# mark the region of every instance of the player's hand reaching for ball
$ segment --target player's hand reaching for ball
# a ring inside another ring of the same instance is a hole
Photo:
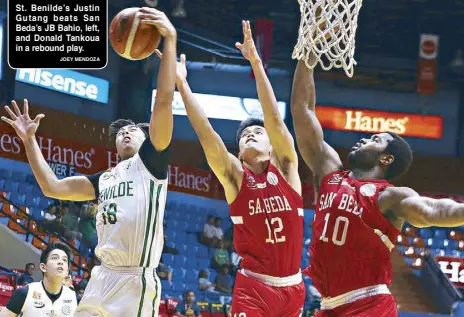
[[[257,50],[253,39],[251,30],[250,23],[249,21],[242,21],[242,25],[244,38],[243,43],[238,43],[238,41],[235,45],[241,52],[246,59],[250,61],[250,63],[259,62],[261,61],[260,57]]]
[[[186,56],[185,54],[181,54],[179,63],[178,61],[177,63],[176,72],[176,84],[179,85],[184,81],[186,80],[187,76],[186,60]],[[160,59],[162,59],[163,54],[157,49],[156,48],[155,52]]]
[[[162,12],[153,8],[144,7],[139,10],[139,17],[142,23],[144,23],[156,26],[161,35],[165,38],[169,38],[176,37],[177,33],[176,30],[164,12]]]
[[[33,136],[36,132],[39,125],[40,121],[44,116],[44,114],[39,114],[33,119],[30,118],[29,113],[28,101],[24,98],[24,106],[22,114],[16,102],[12,101],[12,105],[13,111],[9,106],[5,106],[5,110],[9,113],[10,119],[2,115],[1,119],[11,125],[15,130],[17,134],[23,141],[29,137]]]

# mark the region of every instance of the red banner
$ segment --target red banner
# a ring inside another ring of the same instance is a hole
[[[438,53],[439,38],[437,35],[425,34],[421,34],[420,39],[419,55],[418,72],[418,92],[425,95],[430,95],[435,93],[436,89],[437,65],[437,61],[436,61]]]
[[[196,195],[212,198],[217,198],[217,184],[212,172],[191,168],[174,165],[169,165],[169,190],[171,190]]]
[[[448,277],[450,282],[452,282],[455,286],[460,287],[464,287],[464,258],[460,258],[443,256],[436,256],[436,260],[438,263],[442,272]]]
[[[350,131],[372,133],[380,133],[390,131],[394,132],[400,135],[415,137],[437,139],[442,138],[443,126],[443,119],[439,116],[423,115],[415,114],[357,109],[346,108],[327,106],[316,106],[316,114],[323,128],[345,131]]]
[[[268,67],[271,56],[272,47],[273,25],[273,21],[266,19],[257,19],[255,23],[255,44],[262,61],[264,68],[267,72]],[[251,73],[252,78],[254,78],[253,70]]]
[[[38,144],[46,160],[49,162],[66,165],[73,167],[77,172],[85,174],[93,174],[107,169],[117,163],[117,156],[114,149],[89,145],[84,143],[72,142],[53,137],[40,134],[36,134]],[[28,162],[22,142],[13,129],[8,124],[0,124],[0,156],[6,158],[18,161]]]

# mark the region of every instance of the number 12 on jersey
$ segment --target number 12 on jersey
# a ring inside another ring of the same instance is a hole
[[[340,216],[335,219],[334,227],[331,241],[336,245],[341,246],[345,244],[346,240],[347,232],[349,224],[349,219],[343,216]],[[330,219],[331,214],[327,213],[324,220],[325,222],[323,231],[321,237],[320,235],[320,239],[324,242],[328,242],[329,240],[330,239],[325,236],[326,235],[327,229]],[[339,234],[340,229],[341,230],[342,230],[341,234]]]
[[[265,242],[268,243],[281,243],[286,241],[286,240],[285,236],[279,234],[283,229],[283,223],[280,217],[275,217],[273,218],[264,220],[267,227],[268,233],[268,237]]]

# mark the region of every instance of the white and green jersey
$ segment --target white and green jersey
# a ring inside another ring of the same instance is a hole
[[[96,228],[98,236],[98,244],[94,252],[104,265],[108,267],[157,267],[161,256],[164,240],[163,221],[168,185],[168,162],[169,150],[157,152],[148,138],[143,144],[137,154],[131,158],[123,161],[110,170],[89,177],[94,186],[98,200],[98,211],[96,215]]]

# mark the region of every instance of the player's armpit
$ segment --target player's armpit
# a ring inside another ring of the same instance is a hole
[[[389,208],[396,216],[401,218],[418,228],[435,226],[446,227],[454,227],[464,225],[464,204],[460,204],[450,199],[435,199],[421,196],[412,189],[405,187],[387,188],[379,197],[379,205],[380,209]]]
[[[94,187],[88,178],[84,176],[73,176],[58,180],[54,181],[49,187],[46,192],[44,190],[44,195],[51,198],[63,200],[85,201],[92,200],[96,199]]]

